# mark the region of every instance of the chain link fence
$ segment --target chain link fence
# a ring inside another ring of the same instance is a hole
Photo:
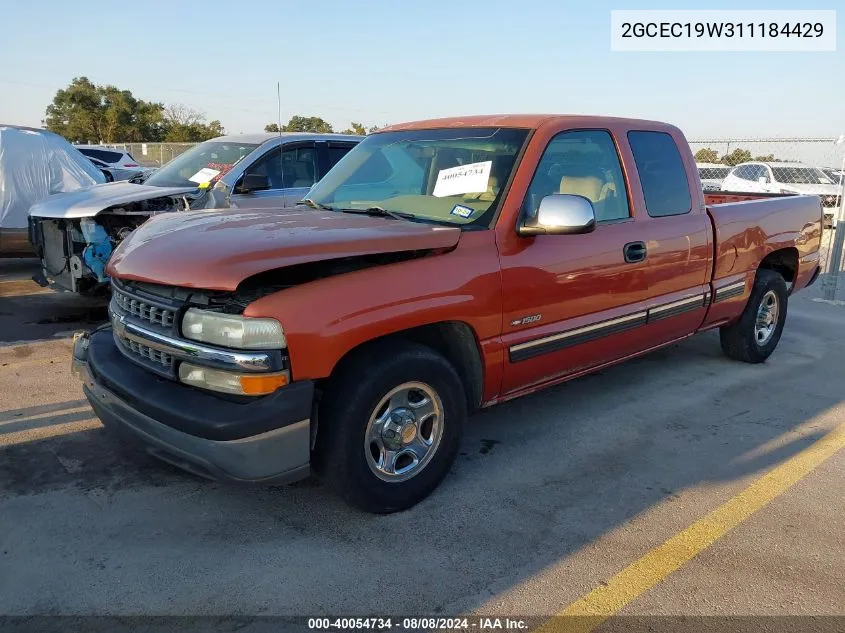
[[[120,143],[102,144],[103,147],[124,151],[130,154],[142,165],[146,167],[159,167],[193,147],[196,143]]]

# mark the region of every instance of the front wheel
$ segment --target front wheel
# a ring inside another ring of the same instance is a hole
[[[788,293],[785,279],[778,273],[772,270],[762,269],[757,272],[753,288],[743,313],[737,321],[720,329],[720,340],[723,351],[730,358],[750,363],[760,363],[765,361],[775,349],[780,339],[787,314]]]
[[[364,510],[376,513],[389,513],[409,508],[428,496],[446,475],[457,453],[467,415],[466,399],[461,381],[454,368],[444,357],[428,347],[409,343],[399,343],[389,347],[379,346],[361,353],[333,376],[320,409],[317,443],[314,462],[317,470],[347,501]]]

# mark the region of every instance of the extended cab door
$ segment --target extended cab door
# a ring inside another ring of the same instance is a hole
[[[596,211],[597,227],[593,232],[579,235],[545,235],[518,237],[513,226],[503,226],[498,239],[502,272],[504,365],[502,395],[519,391],[637,352],[650,344],[641,334],[647,318],[648,282],[648,260],[643,248],[649,241],[648,223],[636,214],[620,161],[617,138],[607,129],[565,130],[553,136],[544,149],[522,204],[521,214],[535,214],[543,196],[555,193],[579,194],[591,200]]]
[[[245,174],[258,174],[267,177],[267,187],[261,190],[255,190],[247,193],[241,188],[242,178],[235,183],[231,199],[234,206],[246,208],[289,207],[295,206],[296,202],[302,199],[317,179],[318,170],[316,144],[311,141],[285,144],[281,151],[278,147],[268,151],[245,170]]]
[[[626,134],[634,164],[629,173],[636,173],[643,199],[637,210],[638,216],[648,235],[646,268],[648,292],[648,321],[644,333],[654,346],[683,337],[695,331],[704,320],[709,293],[709,279],[713,257],[712,228],[704,206],[695,172],[695,164],[685,140],[679,133],[651,130],[631,130]]]
[[[523,203],[523,213],[535,213],[541,198],[554,192],[586,196],[594,206],[597,222],[595,231],[579,235],[545,235],[519,238],[504,230],[498,234],[503,288],[503,340],[505,351],[502,396],[519,392],[663,345],[693,333],[703,321],[707,306],[712,255],[712,235],[695,172],[696,165],[681,133],[674,128],[635,130],[614,122],[611,130],[567,130],[554,135],[543,152]]]

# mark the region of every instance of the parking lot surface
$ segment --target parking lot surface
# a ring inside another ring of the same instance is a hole
[[[709,332],[628,363],[485,411],[471,418],[462,449],[449,477],[432,497],[407,512],[381,517],[354,512],[313,479],[283,488],[238,488],[197,479],[125,447],[100,427],[69,370],[70,334],[105,317],[103,306],[76,303],[28,283],[31,262],[0,262],[0,614],[343,615],[486,613],[501,616],[550,616],[592,600],[623,615],[845,615],[845,502],[841,487],[845,475],[843,377],[845,350],[845,306],[822,302],[820,284],[792,298],[781,344],[767,363],[753,366],[726,360],[719,347],[717,332]],[[713,527],[714,538],[690,540],[685,558],[673,562],[662,546],[713,512],[737,522]],[[776,478],[754,484],[775,468]]]

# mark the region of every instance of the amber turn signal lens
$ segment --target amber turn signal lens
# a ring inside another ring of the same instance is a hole
[[[186,384],[205,389],[239,395],[259,396],[271,393],[290,382],[290,375],[287,371],[269,374],[247,374],[235,373],[192,364],[187,362],[181,362],[178,373],[180,381]]]
[[[277,389],[288,384],[288,377],[285,372],[280,374],[264,375],[240,375],[240,381],[242,390],[245,395],[262,395],[271,393]]]

